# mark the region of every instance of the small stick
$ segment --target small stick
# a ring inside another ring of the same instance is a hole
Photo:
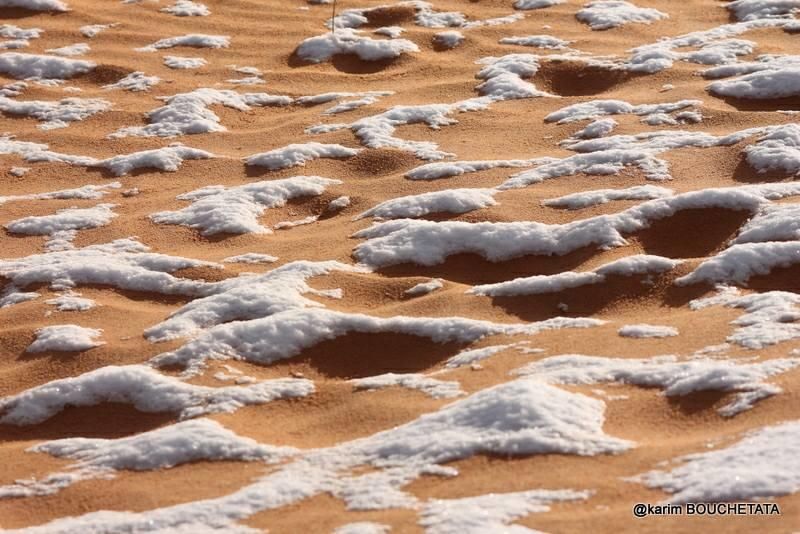
[[[332,15],[332,32],[335,39],[336,25],[335,19],[336,17],[336,4],[337,4],[336,0],[333,0]]]

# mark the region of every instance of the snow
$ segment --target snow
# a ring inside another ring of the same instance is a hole
[[[164,56],[164,64],[168,67],[174,69],[195,69],[204,66],[208,63],[204,58],[192,57],[170,56]]]
[[[86,311],[93,308],[97,305],[95,301],[91,299],[81,297],[80,294],[69,291],[67,291],[55,298],[45,301],[46,304],[54,305],[58,311]]]
[[[371,522],[357,522],[355,523],[349,523],[335,529],[332,534],[387,534],[391,531],[391,527],[379,523]]]
[[[294,356],[322,341],[334,339],[352,332],[365,333],[395,333],[425,337],[436,343],[456,342],[471,343],[489,335],[502,334],[533,334],[554,328],[575,327],[582,328],[601,324],[601,320],[579,319],[522,324],[500,324],[458,317],[439,318],[398,316],[384,318],[355,313],[347,313],[312,307],[298,308],[296,304],[272,306],[284,310],[262,318],[221,324],[207,330],[178,349],[158,355],[153,361],[158,366],[177,366],[197,370],[207,359],[241,359],[264,365]]]
[[[703,104],[698,100],[682,100],[670,103],[634,105],[621,100],[606,99],[608,100],[593,100],[567,106],[549,114],[545,118],[545,122],[555,122],[559,124],[564,124],[588,119],[595,120],[603,116],[623,114],[632,114],[642,116],[665,113],[670,113]]]
[[[450,213],[459,214],[490,206],[496,205],[494,198],[495,191],[490,189],[451,189],[440,191],[395,198],[381,203],[357,216],[356,219],[371,217],[378,219],[416,218],[435,213]]]
[[[800,260],[800,241],[782,242],[744,243],[733,245],[700,264],[693,272],[676,280],[675,285],[687,285],[701,283],[713,284],[734,282],[744,284],[753,276],[769,274],[773,269],[792,266]]]
[[[529,167],[534,165],[537,160],[480,160],[476,161],[460,161],[438,162],[425,164],[409,171],[404,175],[408,178],[414,180],[431,180],[456,176],[460,176],[467,173],[472,173],[495,168],[508,168]]]
[[[271,263],[276,262],[278,258],[271,255],[259,253],[246,253],[241,255],[231,256],[222,260],[223,263],[241,263],[250,264]]]
[[[82,352],[106,343],[97,340],[102,334],[102,330],[82,327],[75,325],[62,325],[50,326],[41,328],[36,331],[36,339],[25,351],[29,353],[35,353],[51,351],[70,352]],[[0,400],[0,410],[7,406],[5,400]],[[5,415],[0,421],[6,422],[8,415]]]
[[[672,494],[669,503],[721,501],[755,501],[759,499],[790,494],[800,491],[800,470],[796,461],[800,450],[800,421],[788,421],[779,424],[763,427],[749,432],[739,441],[726,447],[704,452],[687,455],[677,459],[680,465],[668,469],[652,471],[638,476],[635,480],[643,483],[652,488],[659,488]]]
[[[60,209],[54,215],[30,216],[11,221],[5,225],[8,231],[15,234],[36,235],[50,235],[63,231],[95,228],[107,225],[118,215],[111,210],[117,205],[113,204],[99,204],[89,208],[72,208]]]
[[[423,282],[419,283],[408,289],[404,291],[404,294],[411,296],[420,296],[425,295],[443,287],[443,280],[439,278],[434,278],[427,282]]]
[[[476,88],[481,95],[489,96],[493,101],[503,101],[503,100],[552,96],[548,93],[538,90],[535,85],[522,79],[532,77],[539,70],[539,64],[537,56],[530,54],[509,54],[499,57],[485,57],[476,62],[485,66],[476,74],[476,78],[483,80]]]
[[[306,293],[331,296],[329,292],[313,290],[307,283],[307,279],[337,271],[356,272],[357,268],[333,261],[320,262],[294,261],[262,274],[229,279],[209,286],[205,297],[193,300],[172,313],[169,318],[145,331],[145,336],[151,341],[160,341],[195,334],[201,330],[232,321],[243,321],[267,317],[280,312],[308,307],[319,307],[320,303],[303,297]]]
[[[513,280],[489,284],[474,286],[467,293],[496,297],[528,295],[555,293],[568,289],[605,282],[608,276],[628,276],[666,272],[678,265],[681,261],[653,255],[633,255],[602,265],[593,271],[585,272],[578,272],[566,271],[551,275],[539,275],[517,278]]]
[[[335,34],[331,33],[305,39],[296,49],[297,58],[313,63],[319,63],[327,61],[337,54],[354,54],[364,61],[373,61],[397,58],[404,53],[418,52],[419,48],[411,41],[403,39],[376,40],[363,35],[357,30],[346,28],[339,28]]]
[[[262,404],[278,399],[303,397],[315,391],[311,381],[300,379],[284,379],[268,380],[245,386],[209,387],[189,384],[172,377],[163,375],[148,367],[139,365],[121,366],[111,365],[73,377],[55,380],[0,400],[0,424],[29,425],[44,422],[69,406],[91,406],[106,402],[127,403],[144,412],[176,412],[182,420],[206,414],[232,412],[245,405]]]
[[[780,17],[788,16],[800,10],[800,1],[796,0],[736,0],[727,3],[725,7],[740,21],[751,21],[765,18]]]
[[[365,92],[329,92],[316,95],[299,97],[296,102],[302,105],[315,105],[348,98],[353,98],[353,100],[347,100],[339,103],[324,111],[323,115],[332,115],[354,110],[364,106],[376,103],[383,97],[393,95],[394,91],[367,91]]]
[[[137,71],[129,74],[116,82],[112,84],[104,85],[103,88],[108,90],[113,89],[118,89],[131,91],[135,92],[140,91],[147,91],[152,87],[160,83],[161,79],[156,76],[148,76],[143,72]]]
[[[0,27],[0,37],[7,39],[16,39],[23,40],[36,39],[40,37],[44,30],[40,28],[23,28],[10,24],[2,24]]]
[[[634,324],[630,325],[625,325],[618,330],[618,334],[623,337],[634,338],[661,338],[677,336],[679,332],[676,328],[667,326],[643,324]]]
[[[25,292],[19,291],[17,287],[11,284],[5,286],[3,290],[0,290],[0,309],[24,302],[36,299],[41,295],[35,292]]]
[[[764,173],[768,171],[778,171],[793,174],[800,174],[800,126],[791,123],[784,125],[768,128],[763,136],[758,139],[756,143],[745,148],[744,152],[748,163],[759,173]]]
[[[39,480],[27,480],[0,487],[0,497],[24,497],[53,494],[78,481],[96,478],[112,479],[119,470],[148,471],[166,469],[196,461],[253,461],[276,462],[294,453],[292,448],[263,445],[249,438],[239,436],[209,418],[184,421],[128,437],[112,439],[67,438],[43,442],[27,450],[77,461],[67,467],[68,471],[51,474]]]
[[[64,12],[69,11],[68,6],[58,0],[0,0],[0,8],[20,8],[35,11],[45,11]]]
[[[742,296],[736,287],[718,286],[716,295],[691,301],[690,308],[696,310],[715,305],[724,305],[728,307],[740,308],[745,310],[744,314],[732,322],[736,328],[726,341],[751,349],[758,349],[800,337],[800,326],[797,322],[800,317],[800,297],[795,293],[780,291],[771,291]]]
[[[351,205],[351,201],[350,197],[346,196],[340,196],[330,202],[326,208],[326,213],[333,213],[338,212],[350,206]]]
[[[172,14],[173,15],[181,17],[206,16],[211,14],[210,10],[203,4],[191,1],[192,0],[176,0],[174,4],[171,6],[163,8],[160,11]]]
[[[747,99],[768,99],[792,97],[800,94],[800,66],[796,66],[779,69],[765,69],[732,79],[713,82],[708,87],[709,92],[716,95]]]
[[[627,243],[621,234],[636,232],[648,227],[653,221],[668,217],[682,210],[716,207],[722,208],[755,211],[770,198],[777,198],[798,193],[797,183],[786,183],[701,190],[649,201],[612,215],[600,215],[563,224],[548,224],[530,221],[506,222],[483,222],[443,221],[439,222],[411,219],[401,219],[377,223],[355,233],[354,237],[368,239],[355,247],[353,255],[361,263],[377,268],[406,263],[422,265],[438,265],[452,254],[469,253],[477,254],[494,263],[527,255],[564,255],[587,246],[606,248],[622,246]],[[535,175],[517,175],[500,188],[529,183]],[[702,273],[686,277],[685,283],[694,283],[710,269],[702,264],[695,273]],[[777,262],[791,263],[789,256],[769,254]],[[716,265],[727,251],[706,263]],[[774,247],[790,249],[792,245],[776,243]],[[544,165],[535,170],[546,176],[543,170],[551,165]],[[772,261],[765,258],[758,258],[762,263]],[[564,171],[554,165],[559,174]],[[746,247],[754,245],[737,245],[734,247]]]
[[[21,177],[28,173],[31,169],[27,167],[11,167],[8,172],[12,175],[16,177]],[[0,203],[4,201],[0,200]],[[4,198],[0,197],[0,199]]]
[[[502,345],[494,345],[480,348],[463,350],[454,356],[448,359],[445,363],[445,368],[451,369],[468,365],[473,365],[490,357],[496,354],[519,345],[520,344],[504,344]]]
[[[736,244],[758,242],[800,240],[800,204],[778,204],[776,205],[766,205],[740,229],[739,233],[732,243]]]
[[[530,490],[513,493],[496,493],[456,499],[432,499],[426,502],[421,510],[419,523],[425,530],[425,534],[481,534],[489,532],[502,532],[518,534],[533,534],[537,531],[511,523],[532,513],[544,513],[550,510],[550,503],[588,499],[593,492],[587,491],[559,490]]]
[[[401,36],[405,29],[399,26],[387,26],[375,29],[373,33],[386,36],[390,38],[397,38]]]
[[[32,117],[40,121],[39,128],[45,130],[68,127],[70,122],[81,121],[101,112],[107,111],[111,107],[111,103],[106,100],[100,99],[67,98],[57,101],[28,101],[14,100],[0,95],[0,111],[5,113]]]
[[[153,137],[171,137],[183,135],[226,131],[225,127],[221,125],[219,117],[208,108],[212,105],[221,105],[240,111],[248,111],[254,106],[283,106],[292,102],[291,98],[284,96],[276,96],[265,93],[240,93],[230,90],[221,90],[206,88],[200,88],[187,93],[181,93],[168,97],[160,97],[166,104],[146,114],[149,124],[145,126],[134,126],[123,128],[109,135],[110,139],[130,136]]]
[[[102,32],[110,28],[118,27],[120,25],[117,23],[112,23],[108,24],[102,24],[86,25],[79,28],[81,34],[88,38],[94,38]]]
[[[35,77],[49,79],[55,78],[59,79],[70,78],[90,71],[95,68],[96,64],[89,61],[65,58],[54,56],[30,54],[13,52],[0,53],[0,72],[19,79]]]
[[[601,0],[587,3],[575,16],[578,20],[589,25],[592,30],[605,30],[618,27],[630,23],[643,23],[648,24],[668,17],[668,15],[653,8],[641,8],[627,1],[611,0]]]
[[[176,172],[185,160],[192,160],[213,158],[214,154],[178,144],[174,144],[167,147],[151,150],[147,150],[130,154],[116,156],[103,160],[97,161],[90,166],[103,167],[108,169],[116,176],[124,176],[135,170],[143,168],[153,168],[164,171]]]
[[[545,8],[551,6],[565,3],[566,0],[517,0],[514,4],[514,9],[525,10],[529,10]]]
[[[84,55],[90,51],[90,46],[85,43],[77,43],[75,44],[53,49],[47,49],[46,52],[59,56],[69,57],[73,56]]]
[[[432,41],[435,46],[445,49],[451,49],[455,48],[463,43],[465,39],[464,35],[460,32],[455,30],[450,30],[448,31],[444,31],[434,34]]]
[[[305,166],[306,162],[321,158],[345,158],[355,156],[360,150],[346,147],[339,144],[326,144],[314,142],[299,144],[293,144],[266,152],[252,155],[245,158],[246,165],[266,167],[271,170],[275,170],[298,166]]]
[[[653,199],[666,198],[673,195],[674,191],[670,189],[658,186],[650,185],[634,186],[623,189],[603,189],[570,194],[560,197],[543,201],[543,204],[550,207],[565,208],[573,210],[599,205],[618,200],[648,200]]]
[[[566,49],[571,42],[555,37],[547,35],[530,35],[528,36],[516,36],[501,38],[499,42],[502,44],[509,44],[541,48],[545,49],[560,50]]]
[[[209,186],[180,195],[177,199],[192,201],[191,205],[176,211],[165,211],[152,214],[150,219],[160,224],[177,224],[200,230],[202,234],[207,236],[222,233],[240,234],[247,233],[271,233],[269,229],[261,224],[258,219],[267,209],[283,206],[290,199],[306,196],[313,196],[322,194],[328,186],[340,184],[340,181],[316,176],[296,176],[277,180],[255,182],[233,187]]]
[[[165,294],[197,296],[207,290],[205,283],[177,278],[167,273],[190,267],[221,267],[217,264],[174,256],[147,252],[148,248],[140,243],[130,239],[122,239],[109,243],[68,250],[50,252],[14,259],[0,260],[0,274],[18,287],[25,287],[31,284],[47,283],[56,290],[67,289],[80,285],[106,285],[120,289],[155,292]]]
[[[261,511],[289,505],[321,493],[328,493],[344,501],[350,510],[372,510],[390,507],[417,507],[418,500],[400,489],[422,475],[453,476],[458,473],[453,469],[439,464],[480,454],[503,456],[552,453],[590,455],[621,452],[631,447],[633,443],[603,434],[604,405],[602,401],[526,379],[520,379],[485,390],[404,425],[366,437],[327,448],[311,450],[296,460],[229,495],[139,513],[121,512],[97,512],[74,518],[59,519],[41,527],[40,532],[65,533],[71,530],[92,531],[161,531],[180,528],[184,532],[196,532],[202,528],[241,532],[234,523]],[[350,474],[360,465],[375,467],[365,474]],[[500,522],[505,515],[498,512],[491,515]],[[508,508],[486,503],[495,511]]]
[[[575,133],[572,137],[583,139],[592,139],[605,136],[611,132],[618,124],[616,120],[608,118],[610,119],[599,119],[595,120],[589,124],[583,129]]]
[[[666,396],[682,396],[701,391],[716,391],[736,393],[731,401],[718,410],[722,416],[731,417],[751,408],[758,401],[781,392],[779,387],[765,382],[769,377],[786,372],[800,365],[800,358],[774,359],[756,363],[740,363],[734,360],[722,360],[707,358],[695,358],[679,362],[675,356],[662,356],[646,359],[591,357],[579,355],[562,355],[546,358],[520,368],[515,373],[553,384],[594,384],[606,382],[620,382],[645,387],[658,387],[663,389]]]
[[[117,182],[113,182],[103,185],[88,185],[77,188],[57,191],[38,193],[33,193],[22,195],[4,196],[0,196],[0,205],[13,201],[36,200],[63,199],[98,199],[108,194],[110,189],[117,189],[121,188],[121,183]]]
[[[434,398],[451,398],[460,396],[465,393],[461,390],[458,382],[450,381],[444,381],[413,373],[405,374],[386,373],[386,374],[357,379],[350,381],[356,390],[374,390],[392,387],[401,387],[420,391]]]
[[[172,48],[182,46],[200,48],[227,48],[230,44],[230,37],[222,35],[192,34],[162,39],[145,47],[136,49],[136,51],[145,52],[154,52],[160,49]]]

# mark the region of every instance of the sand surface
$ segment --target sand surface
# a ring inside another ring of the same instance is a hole
[[[162,11],[168,0],[124,4],[117,1],[69,0],[70,11],[52,14],[0,6],[2,23],[45,30],[18,53],[33,54],[83,41],[92,49],[80,58],[97,64],[93,71],[50,87],[30,81],[15,101],[103,98],[111,108],[59,129],[42,129],[36,118],[0,113],[0,129],[21,141],[48,144],[51,151],[100,159],[179,143],[213,153],[216,158],[185,161],[174,173],[146,167],[117,178],[108,170],[54,162],[27,163],[20,154],[0,154],[0,196],[16,196],[121,182],[100,199],[18,199],[0,204],[0,257],[4,261],[45,253],[46,236],[14,233],[5,226],[19,219],[112,202],[117,216],[104,225],[78,231],[71,246],[84,247],[134,237],[155,253],[217,263],[236,255],[256,253],[278,257],[275,263],[231,263],[174,270],[177,279],[214,282],[267,271],[298,260],[358,263],[353,250],[368,240],[353,235],[379,221],[355,217],[385,200],[461,188],[494,188],[525,168],[496,168],[434,180],[410,180],[405,173],[428,162],[401,147],[363,145],[349,128],[311,136],[304,129],[318,124],[351,123],[397,106],[447,104],[479,96],[476,60],[516,53],[538,55],[539,71],[527,81],[551,96],[494,101],[482,111],[450,114],[454,123],[434,129],[420,123],[397,126],[395,138],[431,142],[452,156],[440,161],[564,158],[575,154],[561,143],[590,122],[546,123],[547,114],[578,103],[613,98],[636,105],[698,99],[699,123],[648,125],[631,113],[609,116],[619,123],[611,136],[682,130],[720,136],[750,128],[791,124],[799,102],[792,98],[751,100],[718,97],[706,91],[709,81],[698,73],[709,66],[679,60],[662,72],[640,73],[594,67],[574,57],[626,59],[634,46],[736,22],[719,0],[637,0],[636,5],[660,10],[670,17],[596,32],[574,17],[584,2],[572,0],[540,10],[514,10],[511,0],[434,0],[436,12],[462,12],[470,21],[523,14],[510,23],[469,28],[427,28],[414,23],[414,7],[403,6],[372,13],[361,28],[367,38],[379,26],[399,26],[420,51],[377,62],[343,54],[317,64],[300,61],[295,51],[302,40],[325,33],[332,6],[307,4],[302,0],[206,0],[210,16],[178,17]],[[597,326],[442,342],[403,332],[349,332],[316,342],[291,357],[266,364],[244,360],[212,361],[188,383],[216,387],[233,385],[213,377],[227,365],[256,380],[302,377],[313,382],[316,391],[304,398],[282,399],[207,416],[237,434],[265,444],[309,450],[336,446],[402,425],[456,401],[401,387],[359,392],[349,380],[389,373],[418,373],[459,383],[463,397],[517,378],[513,370],[548,357],[573,354],[625,359],[672,355],[686,361],[708,347],[726,343],[744,309],[718,306],[692,310],[689,301],[716,293],[712,282],[680,286],[675,281],[727,248],[756,210],[708,205],[656,218],[615,246],[584,245],[562,254],[518,254],[500,260],[461,250],[429,264],[405,261],[354,272],[336,270],[306,280],[312,290],[341,289],[341,298],[305,292],[321,309],[378,317],[466,318],[504,324],[525,324],[560,317],[601,319]],[[220,532],[244,525],[273,533],[330,532],[349,523],[368,521],[390,526],[393,533],[424,532],[420,511],[427,501],[541,489],[590,490],[586,499],[553,503],[549,511],[519,514],[507,523],[548,532],[698,532],[792,532],[800,521],[800,499],[795,495],[763,496],[781,507],[782,516],[632,517],[633,503],[665,501],[669,493],[628,480],[682,456],[736,443],[747,432],[800,418],[800,371],[794,368],[764,380],[783,390],[731,418],[717,412],[734,394],[711,388],[681,396],[664,396],[662,388],[613,383],[557,386],[605,403],[604,434],[636,444],[619,454],[470,454],[445,464],[458,470],[457,476],[418,475],[401,487],[416,505],[359,510],[327,491],[234,517]],[[146,365],[154,356],[182,347],[195,332],[160,343],[143,335],[196,297],[81,282],[72,289],[97,304],[87,311],[60,311],[46,302],[64,292],[38,280],[18,289],[39,292],[39,298],[0,308],[0,395],[10,397],[42,384],[109,366]],[[553,225],[622,212],[647,200],[615,200],[574,210],[545,206],[543,201],[578,192],[648,185],[670,188],[675,195],[708,189],[791,182],[794,172],[757,173],[744,156],[758,136],[725,146],[677,148],[657,155],[668,163],[672,180],[653,182],[635,165],[611,173],[577,172],[494,194],[496,204],[458,214],[433,210],[419,219],[437,222],[496,223],[531,221]],[[15,530],[103,510],[143,512],[228,496],[282,467],[256,461],[200,460],[166,469],[116,471],[113,477],[82,480],[52,494],[0,499],[0,526]],[[75,461],[27,450],[38,443],[61,438],[123,438],[175,424],[177,413],[145,413],[128,404],[102,399],[90,406],[69,406],[36,425],[0,424],[0,487],[66,470]],[[257,216],[263,228],[318,215],[314,223],[261,233],[203,235],[197,228],[155,223],[149,215],[190,205],[176,196],[211,185],[230,187],[303,175],[340,180],[317,195],[300,196]],[[146,113],[164,104],[159,98],[200,88],[300,97],[331,92],[393,91],[370,104],[334,116],[323,112],[336,103],[236,108],[208,105],[223,130],[175,137],[106,137],[121,128],[147,125]],[[650,275],[610,276],[600,283],[543,294],[489,297],[466,292],[473,286],[570,271],[585,272],[638,253],[684,260],[671,270]],[[278,171],[243,164],[242,157],[313,140],[362,150],[354,157],[319,159]],[[42,327],[65,324],[101,329],[104,344],[89,350],[26,352]],[[790,357],[800,346],[799,335],[755,349],[731,343],[706,358],[758,362]],[[797,291],[797,259],[731,283],[749,292]],[[731,37],[756,42],[755,50],[737,58],[744,63],[762,54],[792,54],[800,37],[773,26]],[[164,38],[193,33],[230,36],[227,48],[178,47],[150,52],[133,51]],[[462,350],[501,344],[511,345],[472,367],[446,368],[444,362]],[[500,44],[503,37],[544,34],[570,41],[568,51]],[[136,70],[162,79],[157,86],[137,92],[101,88]],[[621,337],[617,330],[632,323],[674,327],[679,335],[661,338]],[[208,64],[196,69],[172,70],[162,63],[167,55],[204,58]],[[466,39],[451,51],[433,45],[434,33],[458,29]],[[246,77],[230,66],[259,68],[265,83],[239,86],[228,80]],[[442,288],[413,298],[404,291],[431,278],[442,279]],[[117,23],[90,40],[78,32],[83,25]],[[379,0],[339,1],[338,10],[383,6]],[[338,212],[327,204],[344,195],[351,203]],[[785,468],[800,479],[797,457]],[[772,203],[789,206],[797,198],[789,195]],[[177,378],[180,369],[164,368],[158,372]],[[0,72],[0,86],[16,81]],[[783,323],[798,319],[793,307]],[[17,177],[11,167],[31,168]],[[13,285],[7,272],[0,289]]]

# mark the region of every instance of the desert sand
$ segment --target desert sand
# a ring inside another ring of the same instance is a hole
[[[0,1],[0,302],[0,528],[42,532],[449,532],[792,532],[800,523],[800,327],[798,206],[800,162],[800,69],[794,13],[800,2],[637,0],[633,2],[442,0],[388,4],[380,0],[338,1],[335,34],[329,33],[333,5],[299,0]],[[777,502],[781,515],[633,517],[634,503]],[[172,58],[202,58],[184,69],[166,65]],[[195,35],[174,46],[159,40]]]

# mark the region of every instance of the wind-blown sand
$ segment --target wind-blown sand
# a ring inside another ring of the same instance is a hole
[[[800,299],[797,295],[800,149],[800,73],[794,5],[770,11],[768,0],[593,2],[567,0],[537,9],[515,9],[512,1],[339,2],[336,36],[326,28],[332,6],[301,1],[178,1],[171,13],[169,0],[130,3],[69,0],[68,11],[33,11],[24,7],[59,8],[59,1],[0,2],[0,117],[0,452],[0,527],[38,532],[204,531],[473,533],[513,528],[552,532],[664,531],[790,532],[800,516],[799,430]],[[633,504],[675,502],[776,502],[782,515],[632,517]],[[171,57],[204,59],[183,70],[164,65]],[[90,45],[84,55],[53,55],[78,42]],[[158,41],[190,35],[176,47]]]

